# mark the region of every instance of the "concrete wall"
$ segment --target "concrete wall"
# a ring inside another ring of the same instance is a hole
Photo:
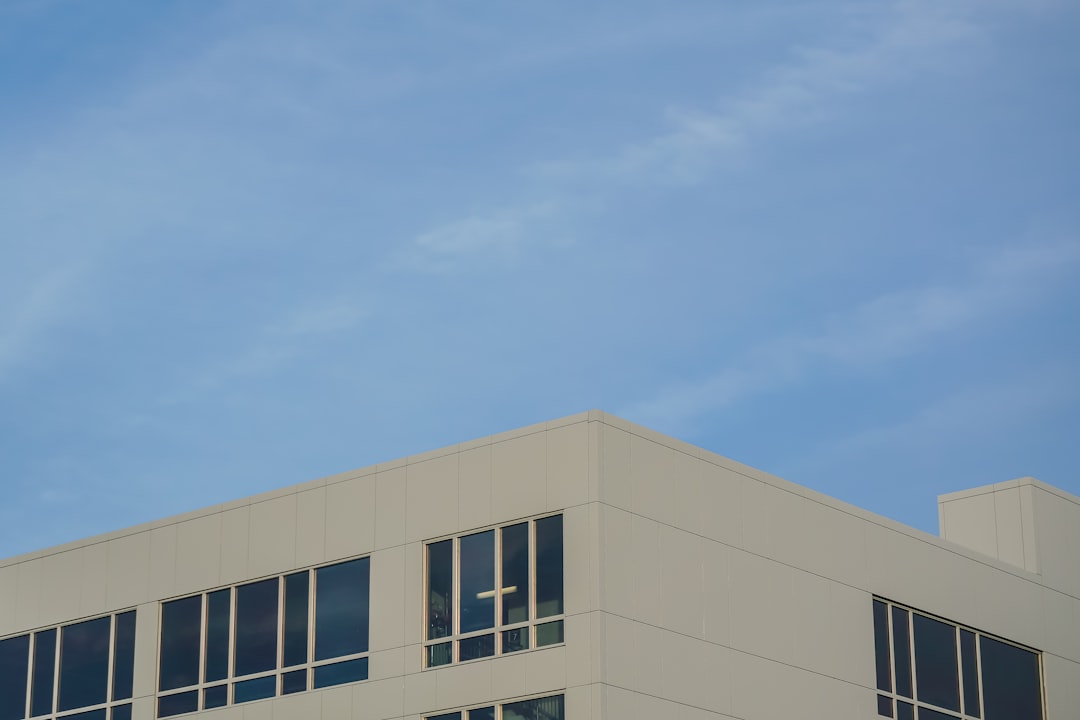
[[[646,429],[608,416],[599,429],[602,653],[601,673],[604,717],[641,719],[661,717],[824,720],[876,717],[872,596],[877,595],[1042,650],[1048,719],[1067,720],[1080,716],[1080,565],[1080,518],[1078,500],[1039,482],[1022,506],[1019,495],[991,499],[990,510],[1013,523],[993,531],[993,557],[899,524]],[[1042,575],[1023,569],[1037,538]],[[1030,504],[1038,524],[1021,526],[1017,515]]]

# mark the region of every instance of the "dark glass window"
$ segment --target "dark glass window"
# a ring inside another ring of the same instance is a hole
[[[316,572],[315,660],[321,660],[367,651],[369,630],[369,558],[364,558],[320,568]]]
[[[966,627],[882,600],[874,599],[874,610],[878,684],[878,714],[898,720],[935,720],[963,718],[983,720],[1039,720],[1043,719],[1041,664],[1040,653]],[[895,693],[882,686],[890,671],[895,679]],[[891,659],[882,649],[891,642]],[[885,631],[886,619],[891,619],[891,632]],[[882,657],[888,661],[883,668]]]
[[[314,668],[314,675],[313,684],[315,688],[323,688],[345,683],[368,679],[368,659],[365,657],[327,665],[318,666]]]
[[[427,580],[428,596],[428,618],[427,639],[435,639],[452,635],[453,611],[451,599],[452,593],[453,541],[448,540],[428,545],[428,576]]]
[[[207,688],[203,691],[203,705],[204,709],[209,709],[226,706],[228,699],[228,685],[218,685]]]
[[[495,560],[494,531],[487,531],[463,537],[460,542],[460,632],[465,633],[494,627],[495,595]]]
[[[26,681],[29,663],[30,635],[23,635],[0,641],[0,720],[20,720],[25,717],[26,694],[27,686]]]
[[[134,665],[135,635],[135,611],[131,611],[115,616],[115,645],[113,659],[113,689],[112,700],[122,700],[132,698]]]
[[[461,640],[459,644],[459,660],[464,661],[493,656],[495,651],[494,644],[494,635],[487,634],[487,635],[476,636]]]
[[[63,711],[107,702],[110,644],[111,616],[64,626],[61,630],[58,710]]]
[[[107,712],[105,708],[64,716],[64,720],[106,720]]]
[[[307,689],[307,679],[308,671],[305,669],[284,673],[282,676],[282,689],[281,691],[283,695],[306,691]]]
[[[31,698],[31,716],[48,714],[53,712],[53,696],[55,677],[55,660],[57,633],[55,629],[34,633],[34,653]]]
[[[906,697],[912,697],[911,664],[909,640],[909,612],[899,607],[892,607],[893,642],[896,683],[896,692],[900,695]]]
[[[450,713],[446,713],[435,716],[430,716],[425,720],[461,720],[461,712],[452,712]]]
[[[536,605],[537,617],[546,617],[563,613],[563,541],[562,516],[558,515],[541,519],[536,521],[536,540],[537,548],[536,571]]]
[[[201,595],[162,604],[162,612],[160,646],[160,669],[159,690],[163,691],[193,685],[198,682],[202,601]]]
[[[1043,717],[1042,708],[1039,658],[1036,653],[983,635],[979,640],[981,648],[985,720],[1013,720],[1017,718],[1037,720]]]
[[[179,714],[193,712],[198,709],[198,703],[199,695],[198,691],[193,690],[188,692],[158,697],[158,711],[157,716],[161,718]]]
[[[225,679],[228,675],[229,644],[232,597],[231,588],[208,593],[207,601],[206,651],[204,680],[210,682]]]
[[[278,579],[274,578],[237,587],[234,672],[237,677],[273,669],[277,666],[278,615]],[[241,684],[237,684],[238,691]]]
[[[502,720],[564,720],[564,708],[563,695],[506,704],[503,705]]]
[[[525,650],[563,642],[563,625],[558,616],[564,613],[562,516],[550,516],[531,521],[518,522],[495,529],[471,533],[452,540],[443,540],[427,545],[426,590],[427,594],[426,667]],[[473,634],[492,630],[490,635],[459,638],[453,643],[443,642],[442,638]],[[539,618],[551,618],[551,623],[535,624]]]
[[[125,705],[121,705],[113,707],[110,714],[110,720],[131,720],[132,716],[132,706],[129,704]]]
[[[241,703],[274,697],[276,692],[277,677],[272,675],[235,683],[233,687],[234,703]]]
[[[285,577],[285,607],[283,653],[283,663],[285,667],[306,663],[308,659],[308,620],[309,572],[301,572]]]
[[[501,583],[502,605],[502,624],[507,625],[529,621],[529,556],[529,527],[527,522],[514,525],[502,528],[501,533],[502,575]]]
[[[485,707],[483,708],[476,708],[468,711],[468,720],[495,720],[495,707]]]
[[[877,683],[876,687],[880,690],[891,691],[892,687],[888,624],[888,608],[882,601],[874,600],[873,605],[875,643],[876,653],[876,675]]]
[[[913,617],[916,681],[919,701],[956,711],[960,710],[958,666],[956,642],[957,626],[915,613]]]

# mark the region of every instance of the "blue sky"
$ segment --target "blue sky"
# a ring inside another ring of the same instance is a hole
[[[0,558],[590,408],[600,408],[929,531],[937,531],[935,495],[1028,474],[1080,494],[1080,91],[1080,5],[1062,0],[946,0],[566,3],[420,2],[5,0],[0,10]]]

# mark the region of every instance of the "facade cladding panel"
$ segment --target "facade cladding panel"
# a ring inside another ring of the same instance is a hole
[[[0,719],[149,720],[160,717],[264,720],[486,720],[717,719],[1076,720],[1080,707],[1080,499],[1028,477],[940,497],[941,537],[931,536],[596,410],[0,562]]]

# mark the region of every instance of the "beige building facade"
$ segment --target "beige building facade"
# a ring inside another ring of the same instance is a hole
[[[1080,499],[1029,477],[940,497],[941,537],[935,537],[599,411],[592,411],[0,561],[0,720],[113,720],[194,717],[221,720],[438,720],[852,719],[1076,720],[1080,713]]]

